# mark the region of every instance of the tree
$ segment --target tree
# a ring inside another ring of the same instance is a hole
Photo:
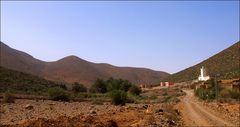
[[[95,83],[91,86],[90,91],[90,92],[97,93],[106,93],[107,91],[107,86],[104,80],[98,79],[97,79]]]
[[[73,89],[74,93],[83,92],[87,92],[87,88],[82,84],[80,84],[76,82],[73,84],[72,91]]]

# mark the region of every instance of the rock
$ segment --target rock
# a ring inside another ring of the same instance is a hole
[[[142,108],[146,109],[150,106],[147,105],[143,105]]]
[[[153,112],[148,108],[149,109],[146,109],[145,113],[150,114]]]
[[[122,112],[126,109],[121,107],[119,110],[119,112]]]
[[[158,109],[154,112],[157,113],[163,113],[163,109]]]
[[[96,114],[96,111],[92,110],[90,110],[90,114]]]
[[[174,120],[173,120],[168,120],[167,123],[172,126],[177,124],[176,123]]]
[[[112,120],[107,121],[107,124],[104,126],[107,127],[118,127],[117,123],[114,121]]]
[[[31,110],[32,108],[33,110],[33,106],[31,104],[27,104],[25,107],[25,109]]]

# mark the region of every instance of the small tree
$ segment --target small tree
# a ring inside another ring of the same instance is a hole
[[[127,99],[127,95],[126,92],[125,92],[121,90],[115,90],[113,91],[112,91],[111,95],[112,103],[115,105],[125,105]]]
[[[74,93],[83,92],[87,92],[87,88],[82,84],[80,84],[76,82],[73,84],[72,91],[73,89]]]

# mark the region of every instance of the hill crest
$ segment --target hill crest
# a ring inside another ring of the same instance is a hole
[[[120,78],[128,80],[134,83],[148,83],[146,84],[155,83],[159,83],[161,80],[169,75],[168,73],[160,71],[156,71],[149,69],[145,68],[123,67],[119,67],[108,64],[102,63],[93,63],[82,59],[74,55],[68,56],[56,61],[51,62],[47,62],[39,60],[24,52],[13,49],[2,42],[1,43],[1,66],[6,68],[28,73],[42,77],[46,79],[51,80],[65,82],[78,82],[90,85],[98,78],[106,79],[110,77],[116,78]]]

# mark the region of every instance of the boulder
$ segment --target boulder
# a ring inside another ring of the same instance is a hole
[[[25,104],[25,109],[26,109],[30,110],[34,108],[33,107],[31,104],[27,104],[26,106]]]

